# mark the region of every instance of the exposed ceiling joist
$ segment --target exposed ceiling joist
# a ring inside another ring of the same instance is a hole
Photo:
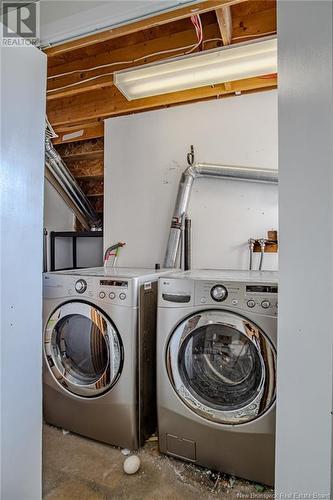
[[[232,18],[233,29],[232,30],[232,42],[235,43],[244,42],[262,36],[273,34],[277,32],[276,3],[263,0],[257,2],[250,1],[245,4],[240,4],[233,9]],[[251,10],[250,7],[254,2],[259,6],[265,6],[265,8],[261,10]]]
[[[205,0],[196,4],[183,7],[168,11],[164,13],[142,19],[133,23],[127,24],[91,35],[45,49],[48,56],[50,58],[78,49],[110,40],[116,38],[134,33],[138,31],[144,30],[189,17],[193,14],[200,14],[214,10],[219,9],[220,7],[233,5],[248,0]]]
[[[104,172],[104,162],[103,157],[99,159],[98,158],[92,159],[87,155],[86,159],[76,160],[70,160],[68,163],[68,167],[76,179],[86,179],[93,178],[98,179],[103,178]]]
[[[148,36],[138,38],[139,42],[136,44],[137,34],[132,42],[127,38],[123,45],[114,47],[108,43],[99,45],[101,52],[96,51],[96,46],[86,54],[79,51],[80,57],[62,59],[62,64],[53,65],[52,58],[49,64],[48,101],[59,100],[114,86],[112,72],[127,67],[132,67],[163,59],[168,56],[163,51],[189,46],[196,43],[195,33],[191,23],[183,20],[179,23],[164,25],[156,31],[150,30]],[[245,2],[253,7],[251,9],[244,10],[244,4],[238,4],[232,7],[224,7],[218,10],[219,14],[212,13],[203,15],[205,40],[217,40],[223,36],[224,43],[232,37],[232,43],[259,37],[276,31],[276,19],[274,2],[263,2]],[[203,45],[200,49],[210,49],[216,47],[220,42],[213,41]],[[262,4],[266,7],[262,11],[254,9],[253,4]],[[185,52],[177,51],[169,55],[180,55]],[[120,61],[128,61],[128,63],[117,65],[113,64]],[[66,73],[62,77],[52,78],[53,75]],[[144,57],[152,54],[157,54],[147,59]],[[219,27],[216,15],[220,21]],[[98,67],[89,71],[85,70]],[[158,36],[154,38],[153,33]]]
[[[216,10],[216,15],[221,35],[223,41],[223,45],[230,45],[232,41],[232,32],[233,28],[232,23],[232,17],[231,10],[230,6],[225,6]]]
[[[75,141],[76,142],[83,141],[104,136],[104,124],[102,120],[101,122],[97,122],[78,125],[73,127],[59,127],[55,129],[56,134],[57,132],[58,137],[53,140],[53,144],[68,143]]]
[[[112,72],[120,69],[142,65],[148,62],[160,60],[172,55],[176,56],[184,54],[184,49],[176,51],[175,49],[194,46],[197,40],[194,28],[189,21],[179,32],[174,32],[170,34],[168,29],[163,29],[159,37],[143,41],[139,43],[119,48],[115,50],[109,50],[77,60],[66,62],[60,66],[51,67],[49,71],[50,76],[56,74],[71,73],[61,77],[48,79],[48,88],[49,92],[47,96],[48,101],[95,90],[113,85]],[[215,38],[219,36],[218,26],[212,15],[209,24],[205,25],[205,35],[207,39]],[[93,71],[83,71],[87,68],[93,68],[105,65]],[[82,80],[98,76],[100,77],[83,83]],[[121,61],[128,61],[128,63],[113,65],[115,63]],[[211,43],[206,45],[207,49],[215,46]],[[165,49],[174,51],[169,54],[164,53]],[[145,56],[155,54],[155,56],[146,59]],[[106,72],[107,76],[103,76]],[[136,60],[136,62],[130,62]]]
[[[60,126],[74,124],[85,120],[89,121],[125,114],[167,106],[221,96],[232,93],[239,92],[246,92],[258,89],[275,88],[277,84],[277,79],[276,74],[268,77],[260,77],[247,79],[231,82],[230,88],[226,89],[224,84],[215,85],[157,96],[129,101],[128,102],[115,86],[101,90],[96,91],[91,93],[91,97],[88,101],[84,95],[77,96],[63,100],[60,105],[57,101],[49,102],[48,115],[51,122],[55,127]]]

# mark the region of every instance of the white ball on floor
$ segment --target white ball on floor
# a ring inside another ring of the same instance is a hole
[[[125,473],[128,474],[134,474],[139,470],[140,466],[140,458],[136,455],[131,455],[133,456],[128,457],[124,460],[123,467]]]

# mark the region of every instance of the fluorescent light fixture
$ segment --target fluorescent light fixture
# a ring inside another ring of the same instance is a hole
[[[131,69],[114,72],[114,83],[129,101],[130,100],[163,94],[243,79],[270,74],[277,72],[277,39],[271,37],[234,45],[170,59],[146,65]]]

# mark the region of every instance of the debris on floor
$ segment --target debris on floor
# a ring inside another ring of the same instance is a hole
[[[184,462],[159,454],[157,441],[148,441],[144,447],[134,455],[126,456],[125,461],[133,457],[140,458],[141,465],[135,474],[130,475],[124,474],[123,465],[124,459],[123,450],[90,440],[71,433],[65,437],[61,431],[45,424],[43,444],[43,500],[199,500],[203,499],[208,500],[245,498],[273,498],[274,491],[270,488]]]
[[[140,459],[137,455],[133,455],[128,457],[124,460],[123,467],[125,473],[130,475],[134,474],[139,470],[141,462],[140,463]]]
[[[121,453],[125,456],[127,456],[131,454],[131,451],[129,449],[125,448],[121,450]]]

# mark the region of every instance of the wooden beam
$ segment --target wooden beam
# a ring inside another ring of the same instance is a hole
[[[141,55],[145,53],[144,46],[157,40],[165,38],[171,40],[179,34],[191,30],[196,41],[196,37],[194,27],[189,17],[183,19],[146,30],[139,31],[125,36],[108,40],[104,42],[68,52],[58,56],[48,58],[48,72],[49,76],[62,72],[68,65],[73,69],[81,69],[84,62],[88,61],[87,67],[96,65],[100,63],[99,58],[105,56],[113,58],[114,53],[118,57],[118,51],[127,50],[131,56],[131,49],[142,46],[143,48]],[[215,24],[217,29],[215,10],[202,15],[201,18],[203,26]],[[182,40],[179,45],[182,46]]]
[[[232,21],[231,6],[226,6],[220,8],[215,11],[220,32],[223,42],[224,46],[230,45],[232,40]],[[231,86],[230,82],[225,82],[225,91],[231,91]]]
[[[58,144],[72,142],[79,142],[87,140],[104,136],[104,122],[102,121],[91,124],[83,125],[62,129],[54,129],[58,136],[59,137],[53,140],[53,144]]]
[[[259,11],[244,14],[235,9],[232,17],[233,27],[233,43],[245,42],[260,36],[267,34],[273,34],[277,32],[277,16],[276,9],[273,5],[273,7]]]
[[[87,179],[87,180],[92,178],[97,179],[102,179],[104,174],[104,163],[103,159],[94,158],[96,159],[87,158],[89,159],[71,161],[70,162],[66,161],[66,163],[68,168],[72,174],[76,179]]]
[[[83,82],[79,85],[69,86],[68,88],[62,89],[58,91],[54,91],[47,93],[47,101],[51,101],[56,99],[60,99],[92,91],[109,87],[113,85],[113,79],[112,74],[111,76],[101,77],[97,79],[93,80],[89,82]]]
[[[225,6],[216,10],[216,15],[219,28],[223,42],[223,45],[230,45],[232,40],[232,19],[231,10],[230,6]]]
[[[73,124],[86,120],[94,120],[152,109],[194,101],[217,97],[236,92],[244,92],[277,87],[277,79],[276,74],[268,77],[258,77],[240,80],[231,83],[230,89],[226,89],[224,84],[209,86],[146,98],[129,101],[128,102],[115,86],[102,90],[92,92],[89,100],[83,95],[81,95],[59,101],[54,101],[49,103],[47,112],[49,119],[53,126],[59,126]]]
[[[77,142],[65,143],[57,146],[57,150],[64,160],[74,160],[85,159],[87,155],[98,154],[103,153],[104,149],[104,140],[102,137],[82,142]]]
[[[94,151],[89,151],[78,153],[64,157],[63,157],[66,161],[66,163],[71,162],[80,161],[103,160],[104,154],[104,146],[103,149]]]
[[[132,23],[127,24],[111,29],[90,35],[45,49],[46,55],[50,58],[72,51],[110,40],[118,37],[127,35],[139,31],[148,29],[185,18],[195,14],[200,14],[214,10],[224,6],[233,5],[247,0],[205,0],[195,4],[171,10],[158,15],[151,16]]]

